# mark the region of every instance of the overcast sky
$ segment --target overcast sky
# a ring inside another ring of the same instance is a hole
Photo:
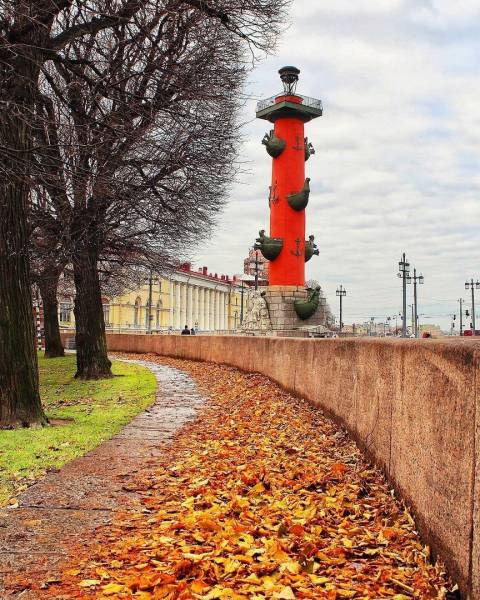
[[[307,234],[314,233],[321,253],[307,264],[307,277],[319,280],[335,313],[339,314],[335,289],[340,282],[348,289],[344,304],[344,323],[360,323],[374,316],[380,321],[401,311],[401,281],[396,277],[401,252],[405,251],[411,264],[425,275],[425,285],[419,288],[419,314],[422,323],[438,323],[447,329],[460,297],[471,300],[464,288],[465,278],[480,278],[479,250],[480,192],[480,0],[294,0],[288,29],[283,36],[275,54],[257,66],[250,77],[248,91],[253,97],[245,106],[244,144],[240,153],[246,169],[234,187],[213,239],[200,248],[195,260],[196,266],[207,265],[213,271],[230,274],[242,272],[244,259],[260,228],[268,228],[268,191],[271,161],[260,142],[269,123],[255,119],[255,100],[268,97],[281,90],[277,70],[288,63],[301,69],[298,92],[322,99],[325,115],[306,125],[306,133],[317,150],[306,165],[312,191],[307,211]],[[412,302],[413,286],[409,286],[408,303]]]

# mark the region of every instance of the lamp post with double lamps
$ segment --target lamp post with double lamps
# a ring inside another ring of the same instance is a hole
[[[336,294],[339,298],[340,319],[339,328],[339,333],[341,333],[343,328],[343,297],[346,296],[346,291],[343,287],[343,285],[340,285],[338,289],[336,290]]]
[[[470,281],[465,283],[465,290],[471,290],[471,306],[472,328],[472,336],[476,335],[475,311],[475,289],[480,289],[480,281],[474,282],[473,277]]]
[[[407,316],[406,314],[407,310],[406,287],[410,269],[410,263],[407,261],[405,253],[403,253],[401,259],[398,264],[399,264],[399,271],[397,275],[400,278],[402,278],[402,290],[403,296],[402,311],[403,315],[402,326],[402,337],[407,338]]]

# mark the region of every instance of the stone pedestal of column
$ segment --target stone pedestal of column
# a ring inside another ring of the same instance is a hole
[[[324,314],[323,307],[319,305],[318,309],[313,316],[305,320],[300,320],[295,311],[294,304],[295,300],[302,300],[307,298],[307,290],[302,286],[279,286],[269,286],[266,290],[265,298],[268,306],[272,330],[270,335],[275,336],[308,337],[308,333],[300,328],[304,327],[320,325],[324,325]]]

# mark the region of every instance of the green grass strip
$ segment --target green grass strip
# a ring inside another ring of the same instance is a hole
[[[40,429],[25,429],[9,431],[0,431],[0,505],[15,504],[15,496],[50,469],[58,468],[74,458],[83,455],[114,435],[137,414],[152,404],[155,398],[156,380],[152,372],[141,366],[114,361],[112,369],[115,378],[95,381],[80,381],[74,379],[75,367],[75,355],[69,355],[56,359],[45,359],[39,355],[39,370],[42,402],[49,419],[73,419],[73,421]]]

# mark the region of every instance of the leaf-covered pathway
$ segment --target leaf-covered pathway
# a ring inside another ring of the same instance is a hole
[[[196,410],[204,401],[192,379],[185,374],[165,366],[150,364],[158,383],[156,401],[151,407],[139,415],[117,435],[88,454],[69,463],[58,472],[52,472],[31,487],[19,497],[19,508],[0,510],[0,600],[35,600],[49,595],[46,590],[50,584],[60,579],[62,563],[72,560],[72,555],[84,552],[96,534],[96,529],[107,525],[115,519],[118,511],[141,511],[140,495],[132,481],[141,481],[153,473],[158,461],[171,441],[174,433],[185,421],[194,417]]]
[[[444,598],[449,585],[438,568],[428,563],[428,553],[416,534],[414,522],[376,470],[371,467],[345,433],[306,402],[293,398],[261,375],[241,373],[228,367],[144,356],[148,359],[179,368],[193,376],[210,401],[195,421],[183,427],[168,452],[162,454],[148,476],[132,478],[128,487],[140,495],[143,509],[126,514],[98,532],[93,546],[70,559],[61,582],[45,591],[45,597],[62,598],[193,599],[234,599],[354,598],[375,599]]]

